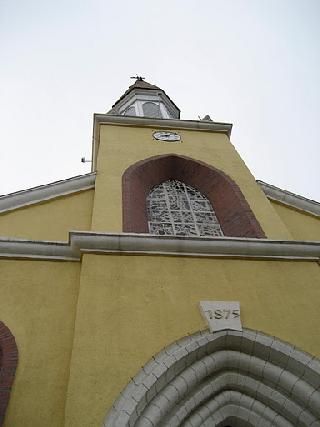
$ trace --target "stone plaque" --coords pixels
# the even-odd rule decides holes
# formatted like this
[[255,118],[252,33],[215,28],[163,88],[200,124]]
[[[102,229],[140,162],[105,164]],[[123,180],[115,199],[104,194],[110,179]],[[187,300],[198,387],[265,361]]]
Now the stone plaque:
[[212,332],[229,329],[235,330],[242,331],[242,326],[240,316],[240,303],[237,301],[200,301],[200,310],[203,316],[207,322],[210,330]]

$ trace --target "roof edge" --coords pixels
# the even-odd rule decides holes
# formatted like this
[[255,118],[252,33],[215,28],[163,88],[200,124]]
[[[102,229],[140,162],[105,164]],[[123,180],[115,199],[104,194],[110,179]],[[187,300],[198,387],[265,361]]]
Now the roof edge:
[[100,137],[99,126],[105,124],[122,126],[145,127],[160,129],[185,129],[190,130],[216,132],[225,134],[230,138],[233,125],[229,123],[215,122],[211,121],[191,120],[169,119],[162,119],[116,115],[111,115],[100,113],[95,113],[93,121],[92,154],[91,161],[92,171],[96,171],[97,157],[100,141]]
[[287,205],[296,209],[301,210],[309,214],[320,216],[320,203],[311,199],[309,199],[291,192],[279,188],[273,185],[264,182],[260,180],[255,181],[258,183],[265,194],[269,199],[273,200],[282,204]]
[[64,180],[58,181],[24,190],[1,196],[0,197],[0,213],[3,213],[23,207],[35,204],[61,196],[71,194],[76,192],[83,191],[94,188],[95,184],[95,173],[93,172],[86,174],[77,176]]
[[129,87],[124,93],[112,106],[111,110],[113,109],[133,91],[136,90],[157,91],[161,91],[168,99],[174,106],[178,111],[180,116],[180,110],[170,97],[168,96],[164,90],[159,87],[155,85],[153,85],[145,81],[146,80],[137,79],[134,84],[130,85]]

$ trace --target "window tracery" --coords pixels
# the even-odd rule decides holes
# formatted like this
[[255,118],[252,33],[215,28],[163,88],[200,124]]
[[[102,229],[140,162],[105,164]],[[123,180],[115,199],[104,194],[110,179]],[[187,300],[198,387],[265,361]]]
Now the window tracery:
[[210,201],[196,189],[177,180],[168,180],[153,188],[147,197],[147,204],[148,226],[150,234],[165,235],[192,236],[223,236],[223,233]]

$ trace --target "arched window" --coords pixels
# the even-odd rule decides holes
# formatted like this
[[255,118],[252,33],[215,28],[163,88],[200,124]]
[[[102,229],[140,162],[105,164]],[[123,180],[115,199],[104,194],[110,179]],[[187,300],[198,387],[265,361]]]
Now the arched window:
[[196,189],[177,180],[167,180],[159,185],[155,186],[150,192],[147,198],[148,229],[151,234],[163,235],[198,236],[223,236],[221,228],[210,201]]
[[162,118],[159,105],[152,102],[145,102],[142,107],[143,109],[144,116],[158,118]]
[[132,106],[128,108],[127,108],[124,113],[124,115],[129,116],[136,116],[135,108],[136,107]]
[[262,238],[266,236],[237,184],[223,172],[203,162],[175,154],[166,154],[142,160],[132,165],[124,172],[122,180],[123,188],[123,232],[149,233],[148,215],[146,201],[151,191],[158,185],[169,180],[177,180],[195,188],[210,201],[220,224],[224,236]]
[[9,402],[10,394],[12,385],[14,380],[15,372],[18,360],[18,350],[15,341],[14,337],[11,333],[9,329],[4,323],[0,321],[0,427],[2,426],[4,422],[6,409]]

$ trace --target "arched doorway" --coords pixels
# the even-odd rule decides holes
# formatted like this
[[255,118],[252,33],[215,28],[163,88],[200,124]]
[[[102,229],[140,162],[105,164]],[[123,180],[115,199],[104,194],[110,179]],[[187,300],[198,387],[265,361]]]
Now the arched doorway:
[[123,391],[106,418],[103,427],[165,427],[183,426],[196,427],[254,427],[259,426],[290,427],[319,427],[320,413],[320,361],[288,344],[280,340],[252,330],[246,329],[241,332],[231,330],[212,333],[204,331],[182,339],[167,347],[148,362]]

